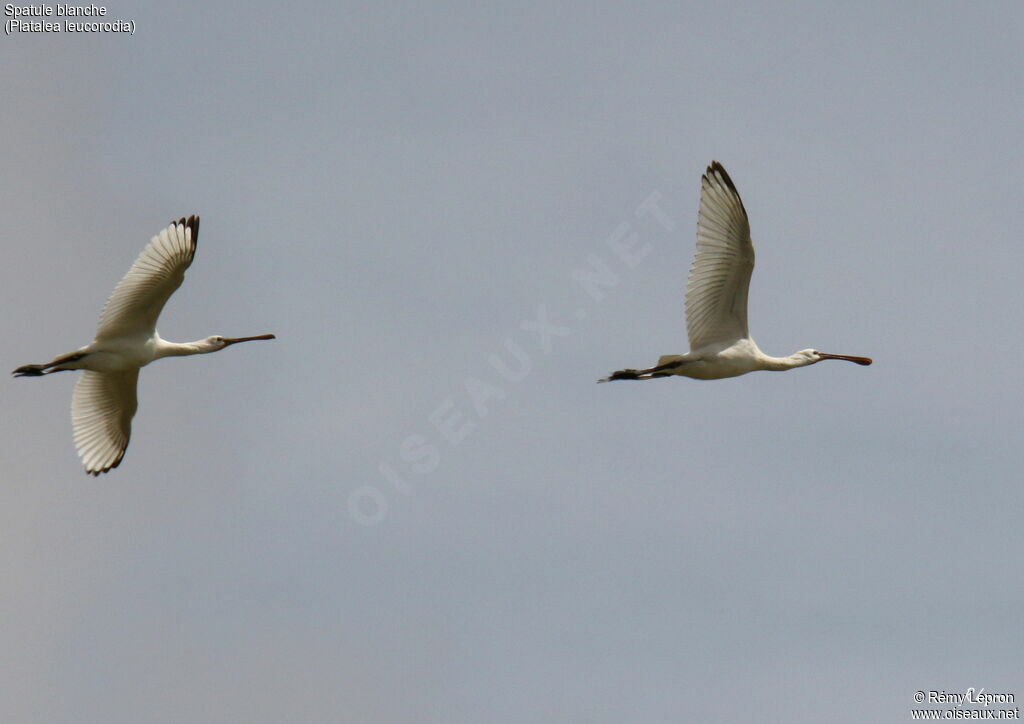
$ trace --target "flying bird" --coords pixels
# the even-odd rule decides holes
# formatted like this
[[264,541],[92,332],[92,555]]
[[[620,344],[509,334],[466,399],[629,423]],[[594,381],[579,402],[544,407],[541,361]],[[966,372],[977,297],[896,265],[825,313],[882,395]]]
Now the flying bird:
[[167,300],[181,284],[195,254],[199,228],[199,217],[194,215],[171,223],[151,240],[115,288],[104,306],[95,338],[91,344],[59,357],[48,363],[23,365],[12,372],[15,377],[35,377],[66,370],[84,370],[74,389],[71,408],[74,442],[87,474],[97,476],[119,466],[129,442],[132,421],[137,408],[137,382],[140,368],[159,358],[216,352],[239,342],[275,339],[273,334],[234,338],[214,336],[188,343],[174,343],[163,340],[156,331],[156,322]]
[[735,185],[722,165],[714,160],[703,176],[698,217],[697,248],[689,274],[685,303],[690,352],[682,355],[665,355],[651,368],[619,370],[598,382],[618,380],[645,380],[676,375],[706,380],[733,377],[757,370],[783,371],[831,359],[844,360],[867,366],[873,361],[866,357],[825,353],[814,349],[805,349],[783,358],[766,356],[749,335],[747,317],[748,290],[755,259],[747,214]]

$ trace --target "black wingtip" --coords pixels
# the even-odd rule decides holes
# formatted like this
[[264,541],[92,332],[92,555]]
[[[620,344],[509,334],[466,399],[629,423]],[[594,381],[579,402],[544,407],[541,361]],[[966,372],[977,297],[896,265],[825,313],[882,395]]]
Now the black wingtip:
[[124,456],[124,450],[121,454],[117,461],[110,465],[98,470],[85,470],[86,474],[95,477],[99,477],[99,475],[108,473],[120,465]]
[[713,160],[707,168],[705,173],[702,178],[703,183],[707,184],[711,183],[709,177],[713,176],[720,180],[736,197],[739,202],[745,216],[747,214],[738,190],[725,168],[720,162]]
[[719,176],[728,188],[738,195],[738,190],[723,165],[717,161],[712,161],[710,165],[708,166],[705,174],[705,178],[713,174]]
[[127,444],[122,448],[120,450],[117,459],[111,464],[97,470],[93,470],[85,469],[85,473],[93,477],[99,477],[99,475],[108,473],[119,466],[124,459],[128,445]]
[[200,217],[197,215],[191,215],[186,219],[184,216],[177,220],[172,220],[169,225],[185,227],[191,231],[191,241],[194,248],[197,244],[200,221]]

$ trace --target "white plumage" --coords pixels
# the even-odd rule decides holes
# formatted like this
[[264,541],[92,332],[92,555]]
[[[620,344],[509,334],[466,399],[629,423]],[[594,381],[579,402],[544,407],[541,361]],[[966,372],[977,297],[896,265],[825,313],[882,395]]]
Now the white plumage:
[[73,393],[71,410],[74,443],[87,472],[93,474],[105,472],[118,465],[123,457],[130,439],[132,419],[137,409],[137,384],[139,369],[117,372],[98,372],[84,369],[76,384]]
[[198,238],[199,216],[192,216],[170,224],[152,239],[117,285],[104,306],[95,338],[91,344],[44,364],[23,365],[12,372],[16,377],[39,376],[65,370],[84,370],[74,389],[71,411],[74,443],[87,473],[97,475],[119,466],[131,437],[131,423],[137,408],[137,382],[140,368],[161,357],[210,353],[239,342],[272,339],[272,334],[238,338],[210,337],[190,343],[180,344],[164,341],[156,331],[156,322],[167,300],[181,284],[194,256]]
[[740,198],[723,180],[729,178],[713,172],[703,178],[701,203],[698,215],[697,248],[691,268],[685,296],[688,333],[691,349],[698,349],[716,342],[735,340],[749,336],[747,321],[747,292],[755,261],[748,220]]
[[748,290],[755,259],[748,218],[737,189],[722,165],[714,160],[702,178],[696,250],[688,280],[685,301],[690,352],[683,355],[663,355],[655,366],[649,368],[620,370],[598,381],[625,380],[645,380],[675,375],[701,379],[716,379],[736,376],[757,370],[782,371],[816,363],[825,359],[839,359],[870,366],[870,358],[826,353],[811,349],[802,350],[784,358],[769,357],[762,352],[750,336],[747,319]]
[[185,272],[193,260],[198,240],[199,216],[192,216],[187,220],[172,223],[151,239],[110,295],[101,313],[96,339],[112,338],[154,330],[158,318],[166,302],[183,281]]

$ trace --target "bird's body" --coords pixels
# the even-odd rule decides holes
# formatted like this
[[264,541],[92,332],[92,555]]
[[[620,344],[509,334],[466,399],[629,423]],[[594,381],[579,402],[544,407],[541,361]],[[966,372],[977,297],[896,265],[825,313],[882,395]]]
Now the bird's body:
[[35,377],[66,370],[83,370],[73,393],[72,412],[75,444],[87,473],[97,475],[118,466],[123,457],[131,435],[131,422],[137,408],[137,382],[139,369],[160,358],[215,352],[238,342],[274,339],[272,334],[238,338],[215,336],[189,343],[173,343],[162,339],[156,331],[156,322],[167,300],[180,285],[194,256],[198,237],[199,217],[193,216],[174,222],[152,239],[117,286],[105,305],[94,342],[44,364],[23,365],[12,372],[17,377]]
[[670,369],[677,369],[673,373],[693,378],[706,380],[733,377],[763,368],[762,364],[772,359],[763,354],[751,339],[742,339],[729,346],[716,345],[683,355],[665,355],[660,358],[656,367],[666,366]]
[[649,368],[620,370],[598,381],[627,380],[645,380],[676,375],[705,380],[733,377],[759,370],[783,371],[816,363],[825,359],[839,359],[870,366],[872,360],[865,357],[829,354],[810,349],[799,351],[787,357],[777,358],[765,355],[750,336],[747,321],[747,301],[749,284],[755,260],[748,219],[737,189],[721,164],[713,161],[703,177],[698,223],[697,248],[689,276],[685,300],[688,333],[691,351],[682,355],[663,355],[655,366]]

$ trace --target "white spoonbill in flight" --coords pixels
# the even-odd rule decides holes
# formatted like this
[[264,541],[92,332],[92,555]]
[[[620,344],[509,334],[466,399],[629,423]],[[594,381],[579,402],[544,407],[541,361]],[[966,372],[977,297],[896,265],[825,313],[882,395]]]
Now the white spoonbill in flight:
[[84,370],[74,389],[71,408],[74,443],[87,473],[96,476],[119,466],[129,442],[132,420],[137,408],[137,381],[140,368],[159,358],[211,353],[240,342],[275,339],[273,334],[234,338],[214,336],[188,343],[174,343],[163,340],[156,331],[156,322],[167,300],[181,284],[195,254],[199,227],[199,216],[173,222],[151,240],[116,287],[103,308],[94,342],[45,364],[26,364],[13,371],[14,377],[38,376],[66,370]]
[[598,381],[627,380],[646,380],[675,375],[707,380],[732,377],[758,370],[784,371],[830,359],[846,360],[861,365],[871,365],[872,359],[865,357],[824,353],[814,349],[801,350],[787,357],[778,358],[765,355],[750,336],[747,321],[748,288],[755,260],[748,219],[737,189],[722,165],[714,160],[703,176],[698,221],[697,250],[690,270],[685,302],[690,352],[682,355],[665,355],[651,368],[620,370]]

